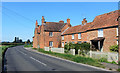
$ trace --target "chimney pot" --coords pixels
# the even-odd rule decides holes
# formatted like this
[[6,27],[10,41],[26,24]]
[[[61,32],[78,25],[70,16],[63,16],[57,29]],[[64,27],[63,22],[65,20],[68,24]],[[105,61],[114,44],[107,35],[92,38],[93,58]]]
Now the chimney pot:
[[64,21],[62,20],[60,20],[59,23],[64,23]]
[[36,29],[38,27],[38,23],[36,19]]
[[43,24],[45,21],[44,16],[42,16],[42,20],[41,20]]
[[67,24],[70,24],[70,19],[68,17],[67,22]]
[[82,22],[82,25],[85,25],[87,22],[86,18],[84,18]]

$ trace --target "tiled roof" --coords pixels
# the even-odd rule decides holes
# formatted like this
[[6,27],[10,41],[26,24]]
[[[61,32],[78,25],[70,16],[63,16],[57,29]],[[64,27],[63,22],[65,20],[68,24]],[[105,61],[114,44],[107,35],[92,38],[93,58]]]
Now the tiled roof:
[[80,32],[84,32],[88,30],[96,29],[108,27],[115,26],[119,25],[118,24],[117,17],[118,19],[118,11],[120,14],[120,10],[115,10],[117,11],[114,11],[100,15],[95,17],[96,18],[92,21],[94,22],[87,23],[84,25],[83,26],[79,25],[72,27],[71,27],[66,31],[63,33],[63,35],[68,34],[76,33]]
[[44,26],[44,30],[47,31],[57,31],[55,32],[61,31],[61,29],[67,24],[65,23],[53,22],[46,22]]

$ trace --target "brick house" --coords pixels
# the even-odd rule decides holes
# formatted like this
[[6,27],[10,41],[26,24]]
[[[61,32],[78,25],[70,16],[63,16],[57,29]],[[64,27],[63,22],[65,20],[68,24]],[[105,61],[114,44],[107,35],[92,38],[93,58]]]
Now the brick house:
[[70,42],[74,43],[78,43],[87,42],[91,44],[92,45],[91,48],[94,48],[99,51],[109,52],[110,51],[109,48],[111,45],[115,45],[118,44],[118,13],[119,11],[117,10],[115,11],[114,11],[100,15],[95,17],[95,19],[91,22],[87,23],[87,22],[86,18],[84,18],[81,25],[79,25],[71,27],[68,29],[63,33],[62,32],[61,39],[61,47],[64,47],[65,44]]
[[67,23],[63,23],[65,22],[61,20],[58,22],[46,22],[44,17],[42,15],[41,23],[42,21],[41,25],[38,25],[38,23],[36,20],[36,24],[34,25],[36,25],[33,39],[33,48],[37,48],[52,47],[61,47],[61,33],[64,33],[70,26],[71,28],[70,19],[67,19]]

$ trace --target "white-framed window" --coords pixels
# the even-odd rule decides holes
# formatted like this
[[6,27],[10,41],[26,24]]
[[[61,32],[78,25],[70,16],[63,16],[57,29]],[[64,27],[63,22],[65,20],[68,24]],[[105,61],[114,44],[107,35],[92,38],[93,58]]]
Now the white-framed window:
[[64,36],[62,36],[62,40],[64,40]]
[[98,29],[98,37],[103,37],[103,29]]
[[117,41],[117,46],[118,44],[118,39]]
[[72,34],[72,39],[74,39],[74,34]]
[[53,32],[49,32],[49,36],[52,37],[53,36]]
[[78,39],[81,39],[81,33],[78,33]]
[[53,47],[53,41],[50,41],[49,44],[50,47]]
[[62,47],[64,47],[64,42],[62,42]]
[[117,35],[118,37],[118,28],[116,28]]

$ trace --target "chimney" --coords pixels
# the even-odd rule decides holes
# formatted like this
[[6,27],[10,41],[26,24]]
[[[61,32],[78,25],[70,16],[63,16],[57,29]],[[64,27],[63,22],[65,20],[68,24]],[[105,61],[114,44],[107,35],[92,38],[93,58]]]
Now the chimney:
[[43,15],[41,20],[43,24],[45,21],[44,16]]
[[60,20],[59,23],[64,23],[64,21],[62,20]]
[[85,25],[87,22],[86,18],[84,18],[82,22],[82,25]]
[[36,19],[36,29],[38,27],[38,23]]
[[67,22],[67,24],[70,24],[70,19],[68,17]]

